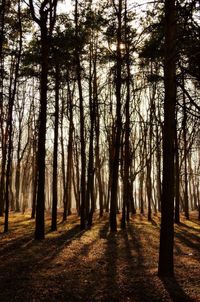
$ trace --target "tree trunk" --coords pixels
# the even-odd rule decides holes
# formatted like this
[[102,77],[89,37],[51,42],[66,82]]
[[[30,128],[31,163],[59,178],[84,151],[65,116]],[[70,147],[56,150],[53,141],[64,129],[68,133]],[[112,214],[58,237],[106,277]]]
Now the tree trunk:
[[177,126],[177,117],[176,119],[176,126],[175,143],[175,218],[174,216],[175,223],[179,224],[180,222],[180,176],[179,159],[179,152],[178,143]]
[[160,213],[161,209],[161,193],[162,189],[161,174],[161,153],[160,142],[159,138],[158,125],[156,125],[156,157],[156,165],[157,171],[156,175],[157,185],[157,200],[158,210]]
[[[9,94],[8,115],[8,127],[7,125],[8,133],[8,149],[7,160],[6,177],[5,198],[5,217],[4,232],[8,232],[8,219],[10,202],[9,201],[9,181],[11,172],[12,164],[12,150],[13,144],[12,140],[13,128],[13,109],[17,88],[17,83],[19,72],[22,48],[22,35],[21,14],[21,5],[20,0],[18,2],[18,14],[19,36],[19,47],[18,52],[16,56],[16,64],[14,74],[14,81],[12,84],[12,77],[10,81]],[[13,90],[12,88],[13,85]]]
[[1,168],[0,189],[0,217],[3,216],[5,200],[5,173],[6,163],[7,149],[5,140],[4,125],[3,113],[4,105],[3,106],[4,100],[3,94],[4,86],[4,63],[3,46],[4,36],[5,18],[6,4],[6,0],[2,0],[1,4],[0,17],[0,121],[1,137],[2,135],[1,142],[2,157],[1,162]]
[[121,39],[122,17],[122,0],[119,0],[118,4],[118,8],[116,12],[117,16],[118,23],[117,34],[117,51],[116,74],[116,122],[115,126],[114,149],[114,155],[113,159],[111,173],[112,171],[111,184],[111,189],[110,212],[110,230],[114,233],[117,229],[116,213],[117,209],[117,199],[118,183],[119,161],[120,148],[121,138],[121,131],[122,127],[121,114],[121,82],[122,84],[121,75],[121,71],[122,65],[121,67],[122,62],[121,53]]
[[44,215],[45,207],[45,156],[46,152],[45,147],[46,127],[47,111],[47,86],[48,78],[47,80],[48,72],[48,65],[49,45],[49,41],[47,35],[47,30],[45,26],[41,30],[41,68],[40,91],[40,106],[39,121],[38,144],[37,160],[38,178],[38,185],[36,209],[36,220],[35,235],[35,239],[38,240],[44,239],[45,235],[45,213]]
[[66,209],[65,209],[67,213],[65,214],[70,215],[71,213],[72,195],[72,182],[73,156],[72,152],[73,150],[73,133],[74,129],[73,120],[73,102],[70,87],[68,81],[68,87],[69,105],[69,130],[68,147],[67,166],[67,170],[66,189]]
[[[75,51],[76,65],[76,73],[78,86],[79,96],[79,100],[80,122],[80,130],[81,152],[81,183],[80,192],[81,204],[80,202],[81,209],[80,207],[81,221],[80,226],[82,230],[85,229],[86,223],[86,212],[85,214],[86,208],[86,164],[85,143],[85,133],[84,112],[83,95],[82,91],[81,72],[80,55],[79,53],[80,51],[78,43],[76,43]],[[76,41],[78,42],[78,11],[78,0],[76,0],[75,5],[75,31]]]
[[125,230],[126,224],[126,220],[128,223],[129,219],[129,214],[130,194],[129,190],[130,186],[129,184],[130,180],[130,166],[131,162],[130,153],[130,103],[130,83],[131,79],[130,66],[130,56],[129,41],[128,37],[127,18],[127,1],[125,1],[125,39],[126,61],[126,68],[127,72],[126,81],[126,87],[127,91],[126,93],[125,114],[125,144],[124,165],[123,186],[123,206],[122,213],[121,228]]
[[54,138],[54,142],[53,161],[53,182],[52,187],[53,191],[52,193],[53,197],[52,208],[52,219],[51,230],[53,231],[57,230],[57,213],[58,195],[58,188],[57,190],[58,182],[58,136],[59,116],[59,89],[60,85],[59,80],[60,82],[60,75],[59,77],[60,72],[59,68],[59,63],[56,63],[55,78],[55,111]]
[[176,50],[175,46],[176,42],[176,13],[175,0],[165,0],[165,50],[164,73],[165,96],[164,103],[164,115],[163,138],[163,179],[161,205],[161,221],[160,240],[159,261],[158,274],[161,276],[174,276],[173,248],[174,244],[174,152],[175,130],[175,117],[176,95]]
[[[189,209],[188,190],[188,179],[187,160],[187,122],[187,114],[186,105],[185,94],[183,91],[183,119],[182,123],[183,129],[183,133],[184,151],[184,211],[186,219],[189,219]],[[184,81],[184,75],[183,73],[182,79],[183,83],[183,87],[185,86]]]

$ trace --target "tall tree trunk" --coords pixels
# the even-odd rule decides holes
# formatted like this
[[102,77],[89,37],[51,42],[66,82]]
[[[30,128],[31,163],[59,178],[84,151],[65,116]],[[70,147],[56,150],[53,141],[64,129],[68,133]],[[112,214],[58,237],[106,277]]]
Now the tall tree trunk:
[[39,122],[38,141],[37,160],[38,180],[38,184],[36,212],[36,217],[35,238],[36,240],[44,239],[45,235],[45,175],[45,157],[46,153],[45,146],[46,130],[47,108],[48,74],[48,64],[50,45],[50,41],[55,23],[56,19],[57,0],[51,1],[47,0],[42,1],[39,8],[40,20],[36,15],[35,8],[33,2],[33,0],[29,0],[30,10],[33,20],[39,25],[40,29],[41,39],[40,37],[41,51],[41,65],[40,88],[40,103]]
[[[147,157],[146,165],[147,169],[146,178],[147,197],[148,205],[148,221],[150,221],[152,219],[151,215],[152,217],[152,190],[151,173],[151,164],[152,164],[151,160],[151,156],[150,154],[148,159]],[[149,152],[151,152],[150,149]],[[151,144],[150,142],[149,144]]]
[[156,175],[157,189],[157,200],[158,210],[160,213],[161,207],[161,193],[162,189],[161,174],[161,152],[160,141],[159,136],[158,125],[156,125],[156,157],[156,165],[157,171]]
[[6,0],[2,0],[0,8],[0,121],[1,141],[2,158],[1,161],[1,168],[0,189],[0,216],[3,216],[5,199],[5,173],[6,163],[7,149],[5,140],[3,112],[4,106],[3,104],[4,102],[3,92],[4,88],[4,61],[3,48],[4,36],[5,18],[6,4]]
[[176,117],[176,125],[175,142],[175,215],[174,219],[175,223],[179,224],[180,222],[180,176],[179,159],[179,152],[178,143],[177,126],[177,115]]
[[63,134],[64,128],[63,126],[64,122],[64,114],[65,104],[63,96],[62,98],[61,115],[61,139],[60,137],[61,143],[61,160],[62,178],[63,194],[62,198],[63,202],[63,221],[65,221],[67,217],[67,213],[66,196],[66,175],[65,160],[65,156],[64,139],[64,132]]
[[129,186],[130,178],[130,166],[131,162],[130,157],[130,107],[130,83],[131,79],[130,66],[130,53],[129,44],[127,17],[127,1],[125,1],[125,40],[126,62],[126,68],[127,72],[126,81],[126,87],[127,91],[126,93],[125,114],[125,146],[124,163],[124,167],[123,188],[123,205],[122,214],[121,227],[123,230],[126,226],[126,220],[129,221],[129,217],[130,195],[130,190],[129,192],[130,184]]
[[104,205],[103,188],[101,172],[101,165],[100,156],[99,139],[100,135],[99,122],[99,111],[98,101],[97,99],[96,106],[96,112],[95,127],[96,141],[95,152],[96,164],[95,166],[96,170],[96,174],[98,183],[99,197],[99,202],[100,212],[99,214],[101,218],[103,215]]
[[160,240],[159,261],[158,274],[161,276],[174,276],[173,248],[174,244],[174,152],[175,130],[175,117],[176,95],[176,22],[176,11],[175,0],[165,0],[165,50],[164,73],[165,96],[164,105],[164,115],[163,138],[163,179],[161,205],[161,221]]
[[[189,209],[188,190],[188,179],[187,160],[187,122],[187,114],[186,105],[185,94],[183,91],[183,119],[182,123],[183,129],[183,133],[184,151],[184,211],[186,219],[189,219]],[[183,87],[185,86],[184,75],[184,73],[182,77]]]
[[35,235],[35,239],[39,240],[44,239],[45,235],[45,212],[44,214],[45,208],[45,156],[46,152],[45,147],[46,129],[47,109],[47,86],[48,78],[47,80],[48,72],[48,65],[49,45],[49,41],[47,35],[47,30],[45,24],[41,29],[41,68],[40,91],[40,106],[39,121],[38,144],[37,159],[38,181],[38,186],[36,208],[36,220]]
[[5,182],[6,164],[7,150],[7,146],[5,140],[2,140],[2,153],[1,166],[1,170],[0,187],[0,216],[3,216],[5,201]]
[[76,0],[75,3],[75,31],[76,41],[77,41],[75,49],[76,67],[76,72],[78,87],[79,95],[79,99],[80,121],[80,130],[81,152],[81,182],[80,191],[81,205],[80,203],[81,209],[80,207],[81,220],[80,225],[81,229],[85,229],[86,223],[86,212],[85,214],[86,208],[86,164],[85,143],[85,133],[84,112],[83,96],[82,89],[81,72],[80,55],[80,51],[78,43],[79,31],[78,33],[79,28],[78,21],[78,0]]
[[57,214],[58,194],[58,145],[58,138],[59,118],[59,91],[60,85],[59,80],[60,82],[60,76],[59,63],[56,63],[55,72],[55,107],[54,136],[54,142],[53,161],[53,174],[52,193],[53,197],[52,206],[52,219],[51,230],[53,231],[57,230]]
[[93,88],[94,108],[94,120],[95,118],[94,125],[95,133],[96,137],[95,152],[95,163],[96,175],[98,184],[99,200],[99,206],[100,210],[99,214],[101,218],[103,215],[104,206],[103,202],[104,202],[103,192],[103,188],[101,172],[100,147],[99,145],[100,141],[100,119],[99,104],[97,88],[97,49],[95,49],[94,59],[93,66],[94,79],[93,80]]
[[73,156],[72,152],[73,150],[73,133],[74,129],[73,120],[73,101],[69,84],[69,81],[68,83],[68,87],[69,107],[69,131],[68,146],[67,165],[67,170],[66,189],[66,209],[65,214],[69,215],[71,214],[72,194],[72,182]]
[[16,64],[14,72],[14,81],[13,83],[13,78],[11,77],[9,90],[9,94],[8,115],[8,148],[7,161],[6,176],[5,197],[5,217],[4,232],[8,232],[8,224],[9,208],[10,204],[9,199],[9,181],[11,172],[12,164],[12,150],[13,144],[12,140],[13,128],[13,109],[17,88],[17,84],[19,72],[20,63],[21,59],[22,45],[22,34],[21,13],[21,2],[22,1],[18,0],[18,14],[19,36],[19,47],[18,52],[16,56]]
[[81,213],[80,198],[80,184],[79,167],[79,157],[77,143],[75,140],[75,148],[74,157],[75,167],[73,167],[72,172],[72,178],[74,193],[75,198],[76,202],[76,206],[77,212],[80,217]]
[[116,8],[116,12],[118,24],[117,33],[117,51],[116,74],[116,122],[115,126],[114,149],[114,155],[112,165],[111,189],[110,212],[110,230],[114,232],[117,230],[116,212],[117,210],[117,199],[118,183],[119,159],[120,149],[122,124],[121,117],[121,85],[122,81],[121,76],[121,71],[122,65],[121,67],[122,62],[121,53],[121,43],[122,15],[122,0],[119,0],[118,4],[118,8]]
[[17,162],[16,169],[15,184],[15,188],[16,194],[15,192],[16,204],[16,212],[19,212],[20,210],[19,200],[20,192],[21,173],[21,161],[20,157],[21,145],[21,139],[22,133],[21,124],[21,120],[19,123],[19,136],[18,140],[17,155]]
[[34,138],[33,146],[33,150],[32,171],[32,200],[31,205],[32,203],[31,219],[34,219],[35,217],[36,206],[37,190],[37,170],[36,153],[36,138]]

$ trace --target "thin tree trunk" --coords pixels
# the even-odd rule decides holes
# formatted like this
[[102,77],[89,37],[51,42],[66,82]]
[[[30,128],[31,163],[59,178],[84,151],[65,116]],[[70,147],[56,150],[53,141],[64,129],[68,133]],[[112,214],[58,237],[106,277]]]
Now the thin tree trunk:
[[74,129],[73,120],[73,102],[70,87],[68,81],[68,87],[69,105],[69,129],[68,148],[67,166],[67,170],[66,189],[66,209],[67,215],[70,215],[71,213],[72,195],[72,172],[73,166],[72,168],[73,162],[73,155],[72,153],[73,149],[72,150],[73,144],[73,133]]
[[45,207],[45,157],[46,153],[45,146],[46,130],[47,108],[47,86],[48,78],[47,80],[48,70],[48,64],[49,46],[49,42],[47,36],[47,30],[44,25],[44,28],[41,28],[41,51],[42,55],[41,60],[41,66],[40,93],[40,106],[39,121],[38,144],[37,158],[38,180],[38,186],[36,208],[36,222],[35,235],[35,239],[39,240],[44,239],[45,235],[45,213],[44,215]]
[[115,126],[114,149],[114,155],[112,165],[111,189],[110,212],[110,230],[114,233],[117,229],[116,213],[117,209],[117,199],[118,183],[119,161],[120,148],[121,138],[121,131],[122,127],[121,114],[121,82],[122,84],[121,75],[121,67],[122,69],[121,62],[121,40],[122,18],[122,0],[119,0],[118,4],[118,8],[116,12],[117,16],[118,23],[117,36],[117,51],[116,74],[116,122]]
[[[186,105],[185,94],[183,91],[183,119],[182,124],[183,128],[183,132],[184,150],[184,210],[186,219],[189,219],[189,208],[188,191],[188,178],[187,161],[187,116]],[[183,83],[183,87],[185,86],[184,81],[184,74],[182,78]]]
[[54,135],[54,142],[53,161],[53,182],[52,187],[53,191],[52,193],[53,197],[52,208],[52,219],[51,230],[53,231],[57,230],[57,214],[58,194],[58,146],[58,138],[59,118],[59,91],[60,83],[59,85],[60,77],[59,63],[56,63],[55,80],[55,116]]
[[130,186],[129,184],[130,180],[130,142],[129,144],[130,138],[130,82],[131,78],[130,67],[130,54],[127,27],[127,1],[125,1],[125,36],[126,64],[127,73],[126,82],[126,88],[127,90],[125,108],[125,143],[124,166],[123,187],[123,207],[122,212],[121,229],[125,229],[126,225],[126,221],[129,221],[129,214],[130,198],[130,194],[129,190]]
[[180,176],[179,159],[179,152],[178,143],[177,126],[177,117],[176,120],[176,126],[175,143],[175,219],[175,223],[179,224],[180,222]]
[[[9,198],[9,181],[11,172],[12,162],[12,150],[13,142],[12,144],[13,124],[13,110],[14,102],[16,94],[17,87],[17,83],[19,72],[22,48],[22,35],[21,14],[21,5],[20,0],[18,2],[18,14],[19,36],[19,48],[18,52],[16,56],[16,64],[14,74],[14,83],[12,83],[12,77],[11,80],[9,90],[8,121],[8,151],[7,160],[6,177],[5,198],[5,217],[4,232],[8,232],[8,225],[9,205],[10,207]],[[12,90],[12,86],[13,84],[13,88]]]
[[[84,127],[85,129],[84,116],[83,94],[82,91],[81,72],[80,55],[79,53],[80,51],[78,43],[76,43],[75,51],[76,65],[76,72],[78,87],[79,95],[79,99],[80,121],[80,130],[81,152],[81,185],[80,189],[81,207],[80,209],[81,219],[80,225],[81,229],[85,229],[86,223],[86,212],[85,214],[86,208],[86,164],[85,143],[85,132]],[[78,0],[76,0],[75,3],[75,31],[76,41],[78,41]]]

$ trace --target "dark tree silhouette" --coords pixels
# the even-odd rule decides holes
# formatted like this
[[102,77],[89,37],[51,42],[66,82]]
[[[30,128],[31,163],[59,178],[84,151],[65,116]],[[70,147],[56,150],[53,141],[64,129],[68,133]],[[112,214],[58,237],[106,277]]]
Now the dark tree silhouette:
[[39,26],[41,35],[40,39],[41,53],[41,66],[40,89],[40,105],[39,122],[38,145],[37,157],[38,179],[37,193],[36,216],[36,220],[35,239],[44,239],[45,235],[44,210],[45,210],[45,144],[46,129],[47,109],[47,99],[48,67],[48,60],[50,48],[50,40],[52,36],[52,32],[56,21],[56,16],[57,0],[45,0],[40,3],[39,16],[36,15],[34,4],[33,0],[29,0],[31,14],[33,19]]
[[174,272],[173,250],[174,240],[174,167],[174,160],[175,124],[175,117],[176,95],[176,8],[174,0],[165,0],[165,49],[164,72],[165,98],[164,101],[164,115],[163,138],[163,178],[161,204],[161,221],[160,240],[159,263],[158,272],[160,276],[173,276]]

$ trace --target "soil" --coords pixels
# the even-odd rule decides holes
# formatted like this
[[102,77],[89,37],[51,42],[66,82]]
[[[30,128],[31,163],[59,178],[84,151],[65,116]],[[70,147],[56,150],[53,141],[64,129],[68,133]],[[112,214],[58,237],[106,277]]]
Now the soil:
[[73,301],[94,302],[122,302],[180,301],[200,301],[200,223],[197,219],[197,212],[192,212],[190,221],[182,217],[180,225],[175,225],[175,245],[174,249],[175,277],[160,279],[157,274],[159,243],[159,230],[160,220],[158,216],[153,216],[152,221],[148,222],[146,216],[137,214],[133,216],[125,231],[119,230],[113,234],[109,232],[108,216],[106,214],[101,220],[96,213],[93,227],[84,231],[80,231],[79,220],[75,214],[68,217],[64,224],[61,220],[62,216],[60,212],[58,219],[58,230],[50,233],[50,216],[46,214],[46,233],[45,240],[39,241],[34,241],[34,221],[30,219],[30,214],[10,213],[9,233],[3,234],[3,217],[0,218],[0,302],[7,302],[17,301],[22,302],[38,302],[42,301],[51,302]]

